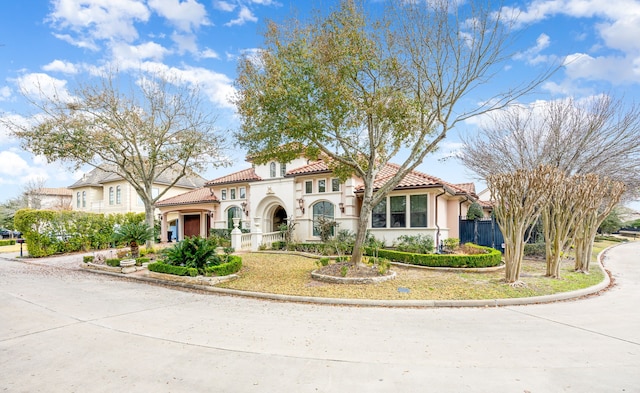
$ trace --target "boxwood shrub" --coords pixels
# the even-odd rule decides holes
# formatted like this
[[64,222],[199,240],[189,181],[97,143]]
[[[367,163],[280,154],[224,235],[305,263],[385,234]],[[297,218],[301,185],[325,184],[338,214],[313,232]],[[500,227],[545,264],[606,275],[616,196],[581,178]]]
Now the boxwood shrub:
[[156,262],[148,265],[148,270],[159,273],[171,274],[181,276],[189,276],[194,277],[198,275],[198,272],[197,268],[189,268],[185,267],[166,264],[162,262]]
[[470,255],[450,254],[419,254],[383,249],[374,250],[370,248],[365,249],[366,255],[373,255],[393,261],[416,265],[434,267],[472,268],[492,267],[500,265],[502,256],[500,251],[487,247],[473,245],[471,246],[486,250],[486,253]]
[[84,263],[88,263],[93,262],[94,258],[92,255],[88,255],[90,256],[83,256],[83,261]]
[[16,241],[13,239],[9,240],[0,240],[0,246],[7,246],[16,244]]
[[223,263],[219,265],[209,266],[205,267],[205,272],[207,275],[224,276],[232,274],[238,272],[242,267],[242,260],[240,256],[232,255],[228,255],[228,262]]
[[143,263],[146,263],[150,262],[150,258],[148,257],[139,257],[137,258],[136,259],[136,266],[142,266]]
[[106,259],[105,262],[108,266],[117,267],[119,268],[121,259],[119,258],[109,258],[111,259]]

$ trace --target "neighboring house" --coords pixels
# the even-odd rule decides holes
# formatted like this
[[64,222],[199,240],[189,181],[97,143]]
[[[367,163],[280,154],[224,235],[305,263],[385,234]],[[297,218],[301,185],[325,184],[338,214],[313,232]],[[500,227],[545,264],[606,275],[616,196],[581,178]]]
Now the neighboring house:
[[72,190],[65,188],[40,188],[38,189],[27,192],[26,196],[27,202],[27,207],[34,209],[53,210],[71,210]]
[[[305,158],[299,158],[286,164],[275,162],[259,165],[209,181],[200,189],[159,201],[156,205],[162,215],[162,240],[167,241],[166,231],[171,228],[173,233],[177,229],[179,241],[186,236],[207,236],[210,228],[233,228],[234,218],[239,218],[241,228],[264,234],[277,232],[281,224],[291,221],[296,223],[294,236],[296,241],[307,242],[320,240],[315,223],[320,215],[336,221],[339,225],[337,230],[349,230],[355,232],[363,195],[363,185],[360,179],[352,177],[343,182],[336,178],[323,160],[310,161]],[[457,185],[448,183],[440,179],[414,170],[374,209],[369,221],[370,234],[390,245],[401,235],[424,234],[432,236],[436,241],[451,237],[458,237],[458,216],[464,216],[469,205],[478,198],[471,184]],[[378,175],[375,184],[376,189],[383,185],[400,167],[389,163]]]
[[[72,192],[71,209],[76,210],[97,213],[144,213],[144,204],[133,187],[121,176],[115,173],[105,170],[106,166],[102,166],[94,169],[87,173],[79,180],[72,185],[68,187]],[[203,186],[205,179],[199,176],[183,177],[165,193],[165,197],[172,197]],[[171,184],[171,179],[161,176],[156,179],[153,185],[153,196],[158,195]]]

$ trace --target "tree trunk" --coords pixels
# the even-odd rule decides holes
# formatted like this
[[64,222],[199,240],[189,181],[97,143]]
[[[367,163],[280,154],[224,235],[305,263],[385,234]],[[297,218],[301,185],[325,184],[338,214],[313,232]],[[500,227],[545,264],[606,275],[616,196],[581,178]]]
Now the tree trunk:
[[356,237],[353,249],[352,256],[351,260],[354,266],[362,265],[362,256],[364,252],[364,245],[366,238],[368,227],[369,217],[371,213],[372,209],[370,199],[365,198],[359,214],[358,225],[356,233]]
[[[145,210],[145,222],[150,228],[154,228],[155,224],[155,209],[153,201],[149,200],[145,198],[142,198],[144,202]],[[152,248],[155,242],[155,235],[151,239],[146,242],[146,248]]]

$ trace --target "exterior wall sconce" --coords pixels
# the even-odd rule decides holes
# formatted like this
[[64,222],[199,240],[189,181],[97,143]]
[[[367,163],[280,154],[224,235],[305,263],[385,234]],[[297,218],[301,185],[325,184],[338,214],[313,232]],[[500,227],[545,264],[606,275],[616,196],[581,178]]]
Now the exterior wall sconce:
[[162,217],[163,217],[162,213],[158,213],[158,221],[162,222],[160,221],[162,221]]
[[210,219],[213,219],[215,215],[216,211],[214,210],[216,209],[209,211],[208,215],[212,218]]
[[247,203],[243,201],[240,205],[242,210],[245,214],[247,217],[249,214],[249,212],[247,208]]
[[344,203],[340,202],[338,205],[341,212],[342,213],[346,212],[345,211],[345,208]]
[[304,215],[305,212],[304,203],[304,199],[302,198],[298,199],[297,200],[299,208]]

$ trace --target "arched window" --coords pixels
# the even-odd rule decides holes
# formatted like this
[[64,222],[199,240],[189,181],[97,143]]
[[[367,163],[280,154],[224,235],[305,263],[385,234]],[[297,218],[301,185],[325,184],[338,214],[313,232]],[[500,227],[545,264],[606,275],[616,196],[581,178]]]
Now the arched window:
[[109,187],[109,205],[113,205],[114,203],[114,189],[113,187]]
[[[227,226],[229,229],[233,229],[233,218],[242,218],[242,213],[240,208],[236,206],[232,206],[234,207],[230,207],[227,211]],[[239,226],[240,229],[242,229],[242,221],[240,221]]]
[[83,191],[82,194],[82,206],[83,208],[86,207],[86,191]]
[[81,193],[79,192],[78,191],[76,196],[77,198],[76,204],[78,209],[79,207],[80,209],[81,203]]
[[122,187],[118,186],[116,188],[116,204],[121,204],[121,188]]
[[270,177],[272,178],[276,177],[276,164],[275,162],[271,162],[270,165]]
[[[321,201],[314,204],[312,208],[313,216],[313,236],[320,236],[320,231],[318,225],[319,224],[318,219],[319,217],[323,217],[328,220],[334,220],[334,205],[327,201]],[[334,228],[332,228],[331,233],[333,236],[334,232]]]

